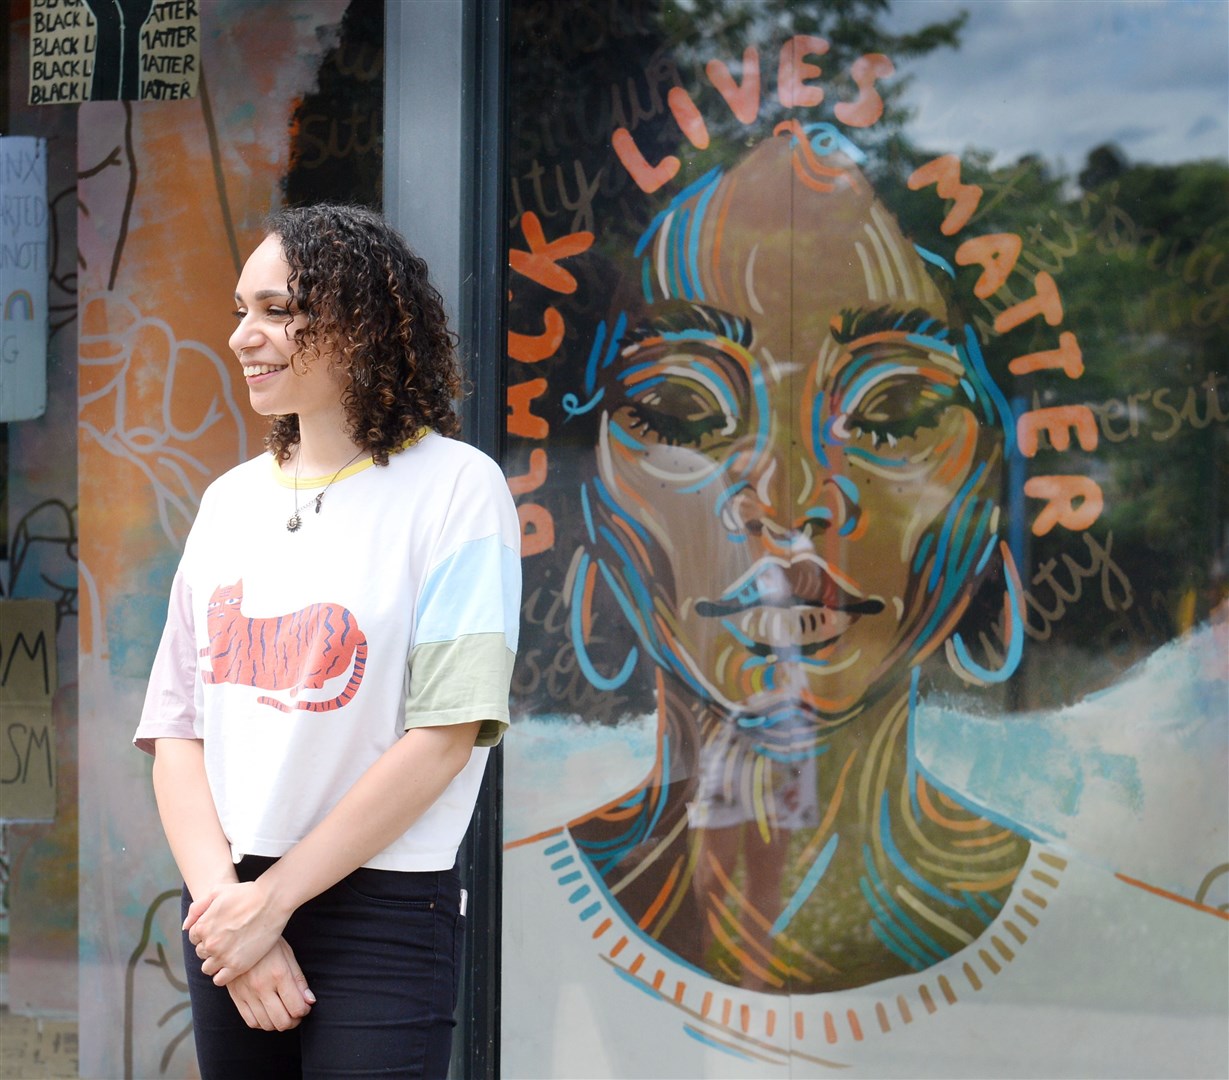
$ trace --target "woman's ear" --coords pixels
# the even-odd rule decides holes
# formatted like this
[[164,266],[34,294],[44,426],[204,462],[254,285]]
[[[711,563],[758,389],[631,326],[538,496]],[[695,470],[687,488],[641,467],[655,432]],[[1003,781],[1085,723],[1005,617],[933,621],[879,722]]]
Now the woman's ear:
[[1006,542],[1000,540],[995,553],[982,576],[969,606],[944,646],[949,665],[963,681],[981,687],[1004,682],[1017,670],[1022,657],[1024,640],[1024,592],[1014,558]]

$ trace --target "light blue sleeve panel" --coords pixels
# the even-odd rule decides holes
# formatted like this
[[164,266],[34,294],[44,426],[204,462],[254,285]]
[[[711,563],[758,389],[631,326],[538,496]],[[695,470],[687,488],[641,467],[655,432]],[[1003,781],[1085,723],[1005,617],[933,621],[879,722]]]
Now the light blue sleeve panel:
[[420,595],[414,646],[454,640],[468,635],[498,633],[503,635],[507,648],[515,652],[518,643],[521,572],[519,554],[504,543],[499,533],[463,543],[431,572]]

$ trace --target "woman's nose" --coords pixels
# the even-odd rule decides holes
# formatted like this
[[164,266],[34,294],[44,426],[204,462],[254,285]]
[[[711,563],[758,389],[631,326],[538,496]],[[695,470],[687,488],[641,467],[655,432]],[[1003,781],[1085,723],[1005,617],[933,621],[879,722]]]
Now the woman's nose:
[[228,340],[229,347],[237,357],[242,350],[254,344],[255,332],[253,327],[249,321],[249,317],[245,315],[239,321]]
[[734,491],[727,497],[722,514],[728,529],[736,533],[754,536],[768,536],[779,541],[798,534],[818,535],[832,530],[845,537],[856,527],[860,514],[858,487],[848,478],[820,465],[814,458],[805,459],[791,446],[792,453],[763,453],[743,463],[743,468],[730,477]]

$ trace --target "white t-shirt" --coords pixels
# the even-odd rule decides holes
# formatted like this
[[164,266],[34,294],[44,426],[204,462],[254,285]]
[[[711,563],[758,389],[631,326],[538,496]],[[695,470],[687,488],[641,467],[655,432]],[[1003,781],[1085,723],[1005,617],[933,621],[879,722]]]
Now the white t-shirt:
[[[220,476],[206,491],[174,581],[167,620],[134,743],[148,753],[161,737],[203,739],[207,775],[217,810],[236,861],[245,854],[281,856],[316,825],[368,767],[410,727],[484,721],[470,761],[431,808],[403,835],[364,865],[393,871],[450,869],[471,816],[490,746],[497,744],[508,721],[508,690],[517,641],[520,597],[519,523],[504,477],[494,461],[466,444],[429,433],[380,467],[366,459],[331,478],[297,482],[302,527],[292,534],[286,526],[297,504],[294,483],[267,454]],[[313,496],[326,492],[318,513]]]

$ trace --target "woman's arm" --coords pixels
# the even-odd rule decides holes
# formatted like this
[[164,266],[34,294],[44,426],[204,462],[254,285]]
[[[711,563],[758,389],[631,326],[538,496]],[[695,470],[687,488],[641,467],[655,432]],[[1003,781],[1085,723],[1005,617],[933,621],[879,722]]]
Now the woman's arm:
[[[200,739],[158,738],[154,744],[153,784],[160,817],[171,851],[191,896],[197,898],[238,880],[229,845],[217,815],[205,771],[203,743]],[[288,944],[279,936],[249,972],[229,985],[231,996],[247,1025],[266,1030],[287,1030],[298,1025],[315,1000]]]
[[155,741],[155,755],[153,765],[153,787],[163,828],[176,863],[192,897],[201,897],[218,886],[238,881],[229,846],[219,820],[205,773],[203,741],[198,739],[160,738]]
[[205,962],[201,969],[219,985],[226,985],[264,956],[279,936],[289,917],[300,905],[320,893],[363,864],[403,834],[434,803],[469,761],[481,722],[411,729],[368,768],[323,820],[256,881],[238,884],[218,883],[205,894],[195,894],[185,925]]

